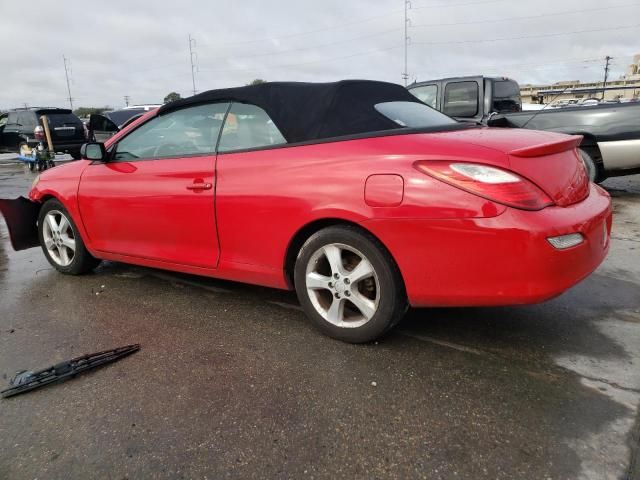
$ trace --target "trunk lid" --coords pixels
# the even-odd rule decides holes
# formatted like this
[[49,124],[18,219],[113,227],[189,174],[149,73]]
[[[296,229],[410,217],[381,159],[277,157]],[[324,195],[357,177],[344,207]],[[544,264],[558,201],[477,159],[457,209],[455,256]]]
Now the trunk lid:
[[530,180],[543,190],[559,206],[567,206],[581,201],[589,195],[589,180],[580,156],[576,148],[582,140],[582,136],[571,136],[549,132],[526,130],[491,128],[478,128],[467,130],[434,134],[453,143],[470,144],[499,151],[506,155],[506,160],[497,161],[490,156],[481,155],[477,159],[478,163],[485,163],[509,169]]

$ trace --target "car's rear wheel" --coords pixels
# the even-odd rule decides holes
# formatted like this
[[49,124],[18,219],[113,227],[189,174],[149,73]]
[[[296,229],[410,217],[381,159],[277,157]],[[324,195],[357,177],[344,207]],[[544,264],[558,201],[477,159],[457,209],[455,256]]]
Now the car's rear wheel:
[[295,266],[295,284],[297,295],[306,314],[321,331],[334,338],[353,343],[361,343],[374,340],[384,334],[400,320],[406,311],[407,301],[401,276],[395,263],[384,247],[372,236],[354,227],[348,226],[334,226],[318,231],[307,240],[299,252]]
[[97,266],[101,262],[92,256],[87,250],[70,215],[64,207],[58,200],[50,199],[44,203],[40,211],[38,223],[39,240],[46,258],[53,267],[62,273],[76,275],[88,272]]

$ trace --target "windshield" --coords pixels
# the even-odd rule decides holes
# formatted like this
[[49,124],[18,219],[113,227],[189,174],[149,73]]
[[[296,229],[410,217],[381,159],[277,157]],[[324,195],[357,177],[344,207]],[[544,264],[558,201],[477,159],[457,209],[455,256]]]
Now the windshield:
[[376,104],[375,109],[380,113],[402,127],[415,128],[421,128],[438,127],[452,125],[458,123],[453,119],[437,111],[422,103],[406,101],[394,101]]

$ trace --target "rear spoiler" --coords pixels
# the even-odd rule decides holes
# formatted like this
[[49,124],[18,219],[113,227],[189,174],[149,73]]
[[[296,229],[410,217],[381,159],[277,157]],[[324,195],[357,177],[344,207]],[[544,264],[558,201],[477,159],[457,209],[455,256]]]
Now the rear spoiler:
[[517,149],[509,152],[509,155],[520,157],[535,157],[559,153],[577,148],[580,144],[582,142],[583,136],[579,135],[570,135],[561,140]]

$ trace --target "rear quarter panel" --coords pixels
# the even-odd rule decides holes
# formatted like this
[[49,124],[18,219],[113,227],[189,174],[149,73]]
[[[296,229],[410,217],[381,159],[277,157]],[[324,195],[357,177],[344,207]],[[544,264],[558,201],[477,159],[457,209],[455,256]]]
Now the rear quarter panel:
[[[469,218],[497,216],[505,208],[445,184],[415,170],[413,164],[416,160],[433,159],[474,159],[493,156],[496,163],[508,161],[503,153],[473,145],[460,146],[454,152],[446,141],[424,134],[392,136],[244,152],[219,154],[217,161],[216,210],[221,252],[221,267],[237,264],[259,265],[283,273],[287,248],[297,231],[317,219],[338,219],[361,224],[368,219],[403,218]],[[404,184],[402,203],[398,206],[382,207],[367,205],[364,194],[366,179],[375,174],[394,174],[402,177]]]

